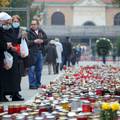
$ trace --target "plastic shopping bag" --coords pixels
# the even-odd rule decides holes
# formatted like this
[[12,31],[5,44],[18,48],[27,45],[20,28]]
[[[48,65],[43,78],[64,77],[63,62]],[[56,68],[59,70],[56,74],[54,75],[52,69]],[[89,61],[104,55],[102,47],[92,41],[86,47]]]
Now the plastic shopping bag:
[[11,69],[13,65],[13,57],[9,52],[5,51],[4,54],[5,55],[4,62],[4,68],[7,70]]
[[28,56],[29,55],[29,51],[28,46],[25,39],[23,39],[21,40],[20,49],[20,54],[22,58],[24,58]]

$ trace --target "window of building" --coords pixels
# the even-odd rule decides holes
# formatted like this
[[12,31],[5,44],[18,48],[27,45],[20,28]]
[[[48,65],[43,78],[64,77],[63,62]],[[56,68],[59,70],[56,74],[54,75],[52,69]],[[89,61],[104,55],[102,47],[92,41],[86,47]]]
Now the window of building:
[[54,25],[65,25],[65,17],[63,13],[59,12],[55,12],[55,14],[54,12],[51,18],[51,24]]
[[89,21],[86,22],[82,25],[87,26],[95,26],[95,24],[93,22]]
[[114,25],[120,25],[120,13],[119,13],[115,15],[114,20]]

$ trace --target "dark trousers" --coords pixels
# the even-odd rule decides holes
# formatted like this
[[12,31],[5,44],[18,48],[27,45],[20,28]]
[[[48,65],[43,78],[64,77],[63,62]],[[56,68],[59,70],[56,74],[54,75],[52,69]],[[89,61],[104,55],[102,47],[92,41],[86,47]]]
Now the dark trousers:
[[48,63],[48,74],[51,74],[52,72],[52,68],[53,66],[53,71],[55,75],[56,73],[56,63]]
[[71,58],[70,56],[63,56],[62,59],[62,64],[60,68],[60,70],[62,70],[64,65],[68,66],[69,68],[70,64]]
[[58,63],[56,63],[56,71],[57,75],[59,72],[59,68],[60,64]]

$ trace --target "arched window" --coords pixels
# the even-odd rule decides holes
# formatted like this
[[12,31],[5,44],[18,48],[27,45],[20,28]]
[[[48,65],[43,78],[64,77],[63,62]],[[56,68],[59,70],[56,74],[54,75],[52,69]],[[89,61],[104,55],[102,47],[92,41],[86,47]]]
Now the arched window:
[[63,13],[59,12],[54,12],[56,13],[53,13],[51,20],[51,24],[54,25],[65,25],[65,17]]
[[93,22],[89,21],[86,22],[82,25],[87,26],[95,26],[95,24]]
[[120,25],[120,13],[119,13],[115,15],[114,20],[114,25]]

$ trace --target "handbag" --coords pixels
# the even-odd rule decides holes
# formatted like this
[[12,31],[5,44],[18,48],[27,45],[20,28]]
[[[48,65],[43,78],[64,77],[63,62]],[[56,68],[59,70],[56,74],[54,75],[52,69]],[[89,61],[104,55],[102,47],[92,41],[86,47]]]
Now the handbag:
[[5,51],[4,54],[5,58],[4,59],[4,68],[7,70],[11,69],[13,65],[13,57],[9,52]]

